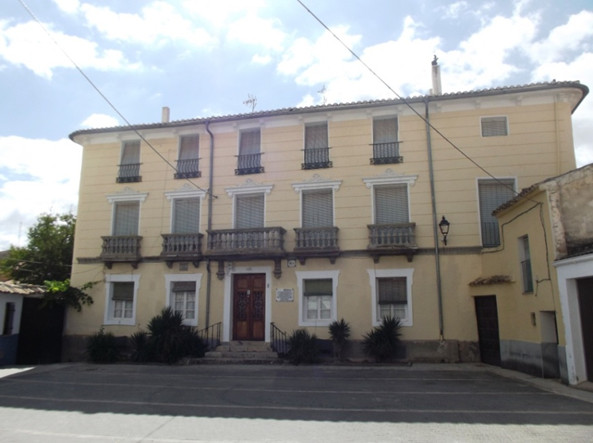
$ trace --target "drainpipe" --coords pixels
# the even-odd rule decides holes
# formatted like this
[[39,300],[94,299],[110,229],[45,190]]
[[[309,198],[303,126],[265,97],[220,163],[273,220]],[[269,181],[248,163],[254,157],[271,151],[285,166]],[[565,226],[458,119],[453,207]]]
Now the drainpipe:
[[[208,200],[207,233],[211,231],[212,227],[213,190],[213,185],[214,147],[214,136],[209,127],[210,123],[211,122],[207,121],[205,127],[210,137],[210,148],[209,171]],[[212,283],[211,260],[208,258],[206,266],[207,270],[206,304],[206,316],[205,323],[207,329],[210,325],[210,310],[211,288]]]
[[431,133],[429,109],[429,102],[428,98],[424,98],[425,108],[425,114],[427,145],[431,199],[432,212],[433,218],[433,231],[435,258],[435,263],[437,283],[438,310],[439,330],[439,337],[442,342],[444,339],[444,327],[443,312],[442,289],[440,262],[440,254],[438,230],[438,220],[436,208],[436,200],[434,178],[434,171],[432,154]]

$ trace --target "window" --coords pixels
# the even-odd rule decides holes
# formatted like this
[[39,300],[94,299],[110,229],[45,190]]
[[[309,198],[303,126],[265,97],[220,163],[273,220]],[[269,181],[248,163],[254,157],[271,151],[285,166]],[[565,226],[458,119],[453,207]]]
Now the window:
[[404,160],[399,154],[398,127],[398,121],[397,117],[381,117],[373,119],[373,156],[371,159],[371,164],[382,164],[399,163]]
[[200,177],[199,164],[199,135],[193,135],[181,136],[179,140],[179,155],[177,163],[177,171],[175,174],[175,178],[191,178]]
[[177,198],[172,200],[173,214],[172,233],[177,234],[194,234],[199,232],[199,218],[200,198]]
[[166,304],[171,307],[173,311],[181,314],[183,318],[183,323],[189,326],[198,326],[198,296],[201,279],[201,274],[165,274],[166,290]]
[[374,325],[380,324],[383,318],[388,317],[398,318],[403,326],[412,326],[412,299],[411,295],[412,285],[413,269],[408,268],[406,269],[388,269],[380,270],[370,269],[368,270],[370,281],[372,300],[372,320]]
[[500,245],[500,240],[498,222],[496,217],[491,213],[501,205],[515,196],[515,179],[480,179],[478,182],[479,204],[482,243],[483,247],[495,247]]
[[500,136],[504,136],[508,135],[508,129],[507,118],[504,116],[497,116],[493,117],[481,117],[481,131],[483,137]]
[[260,193],[256,194],[239,194],[235,195],[235,219],[234,221],[235,229],[241,229],[260,228],[264,227],[264,219],[265,197],[265,193]]
[[141,181],[140,170],[140,140],[136,140],[123,142],[122,148],[121,159],[119,167],[119,174],[116,181],[120,183],[138,182]]
[[106,276],[106,293],[107,300],[105,318],[105,324],[135,325],[135,314],[136,298],[139,279],[139,276],[113,275]]
[[521,271],[523,287],[523,293],[529,293],[533,292],[533,283],[531,263],[530,255],[529,242],[528,236],[524,236],[519,238],[519,256],[521,267]]
[[328,126],[326,121],[322,123],[306,124],[305,129],[304,162],[302,165],[302,169],[309,169],[328,168],[332,166],[332,162],[329,159],[328,134]]
[[113,235],[114,236],[137,236],[138,234],[139,217],[140,201],[119,201],[114,204]]
[[7,302],[5,306],[4,321],[2,331],[2,335],[12,335],[14,331],[15,315],[16,307],[15,303],[11,302]]
[[333,189],[317,189],[315,190],[304,190],[302,193],[302,228],[332,227],[334,223],[333,220]]
[[327,326],[336,319],[336,295],[339,271],[310,271],[308,272],[297,272],[298,283],[300,298],[299,321],[299,325],[304,326]]
[[409,223],[408,184],[391,184],[389,185],[379,185],[373,187],[374,195],[374,210],[375,224],[398,224]]
[[234,173],[238,175],[261,173],[265,171],[261,165],[261,137],[260,128],[252,129],[240,131],[239,136],[239,145],[238,166]]

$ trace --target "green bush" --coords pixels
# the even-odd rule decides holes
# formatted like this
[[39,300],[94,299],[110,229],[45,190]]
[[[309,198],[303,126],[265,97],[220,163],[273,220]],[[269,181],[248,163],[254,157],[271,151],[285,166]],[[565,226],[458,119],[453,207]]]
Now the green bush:
[[319,350],[315,334],[312,335],[307,331],[303,329],[298,329],[293,332],[289,339],[289,350],[287,356],[290,362],[296,365],[303,363],[309,363],[307,364],[316,363],[319,359]]
[[138,346],[136,349],[138,358],[148,358],[153,361],[161,362],[171,364],[176,362],[185,356],[202,357],[205,352],[206,346],[195,330],[187,326],[183,325],[183,319],[181,314],[173,311],[169,306],[162,310],[160,314],[152,318],[148,325],[148,336],[146,341],[140,337],[135,338]]
[[148,333],[140,331],[133,334],[129,337],[130,346],[132,350],[131,356],[131,360],[139,363],[151,361],[153,358],[153,351],[151,342]]
[[88,360],[94,363],[112,363],[118,360],[119,356],[119,350],[117,346],[117,342],[115,336],[110,332],[105,333],[102,327],[99,332],[89,337],[87,341],[87,345],[86,349]]
[[373,358],[378,362],[384,362],[391,361],[395,358],[399,344],[400,329],[401,325],[399,319],[395,319],[391,317],[385,317],[382,321],[381,325],[372,329],[369,333],[364,336],[363,341],[363,348],[365,353]]
[[343,318],[339,321],[332,322],[329,326],[329,332],[330,336],[333,346],[334,353],[334,357],[340,360],[340,361],[344,360],[344,354],[347,349],[349,344],[348,340],[350,336],[350,326]]

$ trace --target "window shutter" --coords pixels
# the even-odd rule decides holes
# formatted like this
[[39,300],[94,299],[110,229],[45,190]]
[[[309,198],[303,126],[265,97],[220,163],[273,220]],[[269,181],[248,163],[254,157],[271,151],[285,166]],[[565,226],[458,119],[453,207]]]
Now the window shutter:
[[377,279],[378,291],[378,304],[407,304],[407,297],[406,290],[407,292],[406,277],[394,277],[392,278],[381,278]]
[[502,204],[511,199],[515,196],[514,189],[514,179],[507,179],[505,180],[479,180],[479,195],[480,215],[483,246],[496,246],[500,244],[497,218],[491,213]]
[[397,142],[398,122],[397,117],[390,117],[386,118],[377,118],[373,120],[373,143],[392,143]]
[[328,148],[328,127],[326,122],[314,124],[306,125],[305,130],[305,149],[313,149]]
[[113,285],[113,292],[112,299],[115,301],[123,301],[132,302],[133,300],[134,282],[114,282]]
[[199,135],[190,135],[186,136],[181,136],[180,141],[179,160],[185,160],[198,159],[199,143]]
[[398,185],[378,186],[374,186],[375,204],[375,224],[390,224],[409,223],[408,199],[407,184],[396,184]]
[[507,118],[503,116],[501,117],[483,117],[481,121],[482,137],[496,136],[504,136],[508,135]]
[[309,279],[304,281],[304,296],[331,296],[333,291],[332,279]]
[[194,281],[181,281],[179,282],[173,282],[172,287],[172,291],[175,292],[195,292],[196,288],[196,282]]
[[115,214],[113,232],[113,236],[133,236],[138,235],[139,209],[139,202],[117,202],[115,205]]
[[183,199],[173,199],[173,233],[180,234],[195,233],[199,233],[199,198],[187,198]]
[[333,226],[333,191],[330,189],[321,189],[323,190],[304,191],[302,192],[303,218],[302,220],[303,228],[310,228],[329,227]]
[[140,162],[140,141],[126,141],[123,145],[121,164],[136,164]]
[[236,195],[235,220],[235,225],[236,229],[240,229],[259,228],[264,227],[264,194],[257,194],[255,195]]
[[260,129],[254,129],[252,130],[246,130],[240,132],[240,140],[239,155],[245,155],[256,154],[260,153],[260,143],[261,145]]

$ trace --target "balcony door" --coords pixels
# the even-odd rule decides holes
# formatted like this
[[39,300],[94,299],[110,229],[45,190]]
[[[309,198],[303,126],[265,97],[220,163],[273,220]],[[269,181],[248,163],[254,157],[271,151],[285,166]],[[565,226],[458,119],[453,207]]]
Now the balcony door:
[[262,341],[265,339],[265,298],[266,274],[235,274],[233,277],[233,340]]

